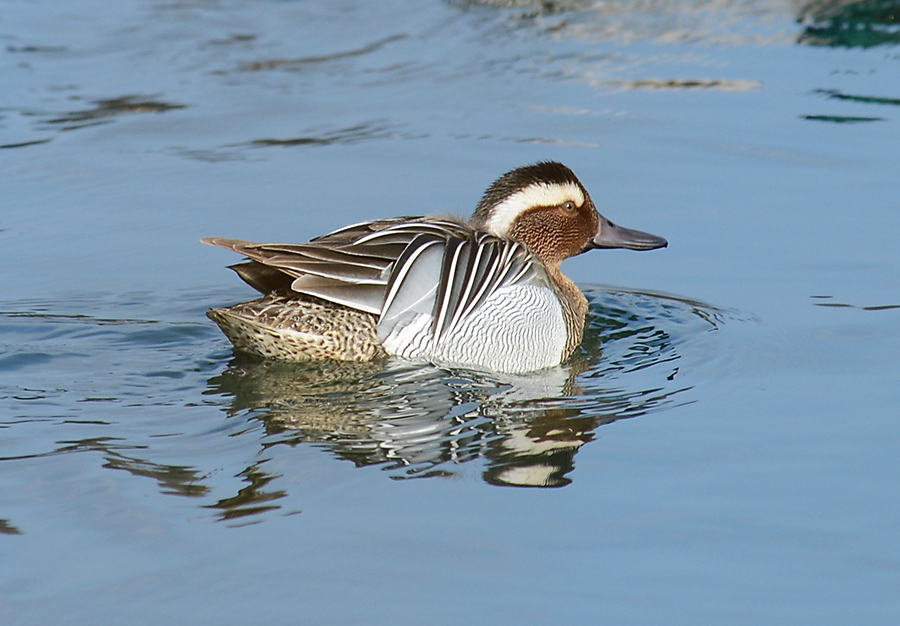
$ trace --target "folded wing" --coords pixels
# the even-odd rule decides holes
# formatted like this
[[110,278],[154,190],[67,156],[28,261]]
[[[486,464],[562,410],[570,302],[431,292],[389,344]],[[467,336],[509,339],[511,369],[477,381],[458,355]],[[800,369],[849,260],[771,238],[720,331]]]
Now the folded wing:
[[395,326],[407,324],[412,317],[430,316],[431,335],[436,341],[448,333],[500,288],[536,281],[549,284],[544,266],[525,245],[476,231],[465,223],[449,219],[406,217],[355,224],[316,238],[305,244],[262,244],[226,238],[205,238],[202,242],[236,251],[250,259],[232,267],[244,281],[263,293],[285,288],[377,315],[380,335],[387,335]]

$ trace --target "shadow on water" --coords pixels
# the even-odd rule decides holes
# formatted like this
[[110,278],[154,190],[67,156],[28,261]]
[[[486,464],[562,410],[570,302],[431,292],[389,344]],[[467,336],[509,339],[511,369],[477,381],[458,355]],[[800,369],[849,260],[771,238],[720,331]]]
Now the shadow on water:
[[[725,319],[720,311],[698,303],[660,296],[595,288],[587,291],[592,309],[582,351],[561,367],[520,377],[428,366],[395,360],[364,364],[326,363],[307,365],[280,363],[236,355],[223,372],[210,378],[207,394],[231,397],[227,412],[233,416],[248,414],[265,425],[264,448],[313,444],[358,467],[381,466],[393,480],[456,475],[464,464],[479,463],[483,480],[496,486],[561,487],[571,483],[577,450],[594,438],[597,427],[622,419],[639,417],[693,401],[679,376],[680,346],[697,334],[717,329]],[[226,518],[241,514],[233,507],[255,507],[252,491],[268,482],[258,465],[244,471],[250,486],[237,498],[218,503]],[[271,505],[272,493],[260,493],[260,499]]]

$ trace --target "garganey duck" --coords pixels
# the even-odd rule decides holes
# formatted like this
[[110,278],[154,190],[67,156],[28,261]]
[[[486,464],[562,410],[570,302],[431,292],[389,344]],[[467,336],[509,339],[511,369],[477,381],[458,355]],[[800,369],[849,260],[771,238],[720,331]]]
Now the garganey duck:
[[586,189],[571,170],[558,162],[542,162],[505,173],[487,189],[469,222],[445,217],[401,217],[354,224],[301,244],[263,244],[224,238],[204,238],[202,242],[230,249],[248,258],[232,267],[244,281],[265,295],[261,298],[208,312],[238,350],[267,358],[296,361],[323,360],[367,361],[390,355],[510,373],[521,373],[557,365],[567,359],[581,342],[588,304],[584,294],[559,268],[563,260],[595,248],[656,249],[668,245],[664,238],[617,226],[598,213]]

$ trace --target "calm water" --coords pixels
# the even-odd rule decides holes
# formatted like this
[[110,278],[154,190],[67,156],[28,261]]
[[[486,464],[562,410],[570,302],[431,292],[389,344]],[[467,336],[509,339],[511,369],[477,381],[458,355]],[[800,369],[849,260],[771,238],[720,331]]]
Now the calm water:
[[[899,2],[683,1],[193,1],[5,0],[0,11],[0,619],[5,624],[346,624],[350,623],[897,624],[900,617],[900,10]],[[301,241],[351,222],[382,216],[470,211],[490,181],[512,167],[551,157],[572,166],[608,218],[667,237],[670,248],[652,253],[596,252],[569,261],[565,269],[588,293],[592,313],[583,350],[559,369],[513,378],[392,361],[368,366],[287,366],[236,357],[204,310],[252,295],[224,266],[237,258],[198,243],[202,235]]]

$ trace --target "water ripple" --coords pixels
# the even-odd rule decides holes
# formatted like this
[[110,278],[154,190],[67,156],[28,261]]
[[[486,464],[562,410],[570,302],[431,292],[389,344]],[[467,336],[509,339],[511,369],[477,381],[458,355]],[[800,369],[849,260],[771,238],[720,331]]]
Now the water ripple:
[[310,66],[362,56],[379,50],[389,44],[407,37],[402,34],[395,34],[361,47],[350,50],[321,55],[310,56],[295,58],[282,58],[248,62],[241,65],[240,69],[244,71],[291,70],[295,71],[304,69]]
[[165,102],[144,96],[134,95],[126,95],[120,97],[96,100],[93,108],[69,112],[62,115],[46,121],[46,124],[57,126],[62,130],[72,130],[109,122],[112,117],[124,114],[151,113],[160,113],[176,109],[185,108],[185,105]]

